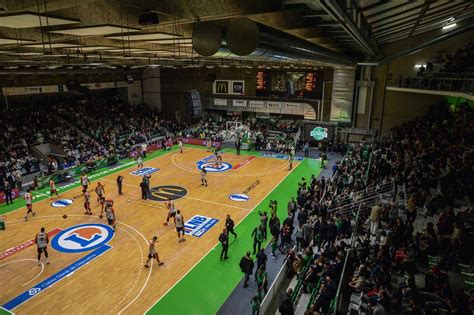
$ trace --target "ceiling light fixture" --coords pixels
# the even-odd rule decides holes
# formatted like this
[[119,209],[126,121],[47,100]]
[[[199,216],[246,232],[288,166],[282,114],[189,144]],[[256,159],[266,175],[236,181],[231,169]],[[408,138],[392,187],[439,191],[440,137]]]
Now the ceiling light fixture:
[[442,30],[445,30],[450,29],[458,25],[455,23],[451,23],[453,24],[449,24],[442,27]]

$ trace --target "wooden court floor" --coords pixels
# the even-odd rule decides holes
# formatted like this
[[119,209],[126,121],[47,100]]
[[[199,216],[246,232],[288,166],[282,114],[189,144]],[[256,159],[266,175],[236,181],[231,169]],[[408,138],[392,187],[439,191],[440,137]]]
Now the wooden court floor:
[[[196,214],[220,221],[200,237],[188,235],[185,242],[179,243],[173,224],[164,227],[167,211],[163,202],[152,200],[141,200],[139,184],[143,178],[130,173],[137,170],[135,166],[92,182],[88,189],[94,189],[98,180],[105,185],[105,197],[113,200],[118,222],[116,231],[108,244],[111,248],[88,262],[90,251],[69,253],[61,252],[49,246],[50,265],[38,266],[36,262],[36,245],[23,248],[18,247],[32,239],[42,226],[48,231],[59,229],[64,230],[77,225],[91,223],[107,224],[106,220],[98,217],[100,209],[95,193],[91,192],[93,216],[84,215],[81,188],[75,188],[61,194],[60,199],[74,200],[73,204],[63,208],[54,208],[50,199],[40,201],[33,204],[36,216],[27,222],[23,219],[26,211],[23,207],[8,214],[7,229],[0,232],[0,254],[17,247],[17,252],[0,258],[0,306],[22,296],[27,300],[13,309],[16,314],[52,314],[67,313],[71,314],[112,313],[142,314],[162,296],[217,244],[217,239],[224,225],[226,215],[230,214],[237,225],[289,172],[287,161],[260,157],[240,156],[228,153],[223,153],[223,160],[233,166],[242,165],[237,169],[231,169],[224,172],[208,174],[209,187],[201,186],[197,162],[212,155],[204,149],[186,148],[184,154],[174,151],[146,162],[144,166],[160,169],[151,175],[151,187],[171,185],[185,188],[188,195],[175,201],[175,205],[180,209],[186,221]],[[148,252],[147,240],[151,239],[154,235],[158,236],[157,249],[165,266],[158,267],[155,263],[148,269],[143,268]],[[246,203],[229,200],[229,194],[245,193],[251,198]],[[62,278],[50,286],[46,286],[39,292],[32,291],[37,284],[53,278]],[[119,173],[124,177],[123,195],[118,195],[115,180]],[[81,267],[64,276],[64,269],[82,260],[86,260]],[[68,217],[63,219],[65,213]]]

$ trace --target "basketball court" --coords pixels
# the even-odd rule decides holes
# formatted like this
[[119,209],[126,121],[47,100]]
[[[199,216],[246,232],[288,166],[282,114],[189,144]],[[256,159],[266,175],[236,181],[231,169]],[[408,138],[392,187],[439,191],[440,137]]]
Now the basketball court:
[[[156,304],[186,279],[191,280],[188,273],[199,263],[203,264],[212,254],[215,268],[233,269],[238,268],[233,259],[223,262],[218,259],[218,237],[225,225],[225,218],[228,213],[237,224],[252,213],[252,222],[237,228],[237,234],[252,228],[258,223],[258,211],[251,211],[291,174],[287,161],[281,158],[264,157],[253,155],[237,155],[224,151],[222,166],[214,166],[214,156],[204,148],[186,147],[183,154],[174,150],[146,160],[144,169],[138,170],[135,165],[98,179],[94,179],[89,186],[93,216],[84,215],[82,188],[77,187],[61,192],[59,200],[44,199],[33,203],[36,216],[25,223],[24,216],[26,211],[23,206],[7,214],[6,230],[1,232],[0,247],[0,302],[4,309],[18,314],[37,313],[122,313],[139,314],[149,311],[164,314]],[[105,219],[99,219],[100,207],[93,190],[99,181],[105,185],[105,198],[114,200],[114,207],[117,218],[117,229],[115,233]],[[174,224],[163,225],[168,211],[163,203],[170,196],[184,217],[186,232],[186,241],[179,244]],[[38,266],[36,259],[36,247],[32,240],[43,226],[50,236],[49,253],[51,263]],[[148,269],[144,268],[148,252],[148,242],[154,235],[158,236],[157,250],[164,265],[157,267],[156,262]],[[231,244],[229,254],[238,261],[242,253],[233,251],[233,247],[247,246],[251,235],[243,235]],[[139,185],[144,174],[151,174],[149,200],[142,200]],[[203,165],[208,169],[208,187],[201,186],[200,172]],[[186,288],[199,294],[199,289],[212,274],[206,275],[201,274],[202,278],[196,282],[196,288]],[[118,175],[123,175],[123,195],[118,194],[115,180]],[[227,279],[219,279],[231,287],[237,276],[233,274]],[[268,204],[263,203],[258,210],[268,211]],[[293,184],[301,176],[293,174]],[[190,313],[206,313],[205,308]],[[281,204],[279,211],[285,211],[286,204]],[[299,162],[295,161],[293,167],[297,168]],[[305,159],[301,164],[309,163]]]

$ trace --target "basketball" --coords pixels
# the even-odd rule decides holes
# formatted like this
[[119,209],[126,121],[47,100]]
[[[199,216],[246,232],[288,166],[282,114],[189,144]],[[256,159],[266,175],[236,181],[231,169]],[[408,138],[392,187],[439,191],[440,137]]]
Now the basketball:
[[63,216],[63,219],[66,219],[67,217],[67,215],[65,213]]
[[99,214],[99,218],[102,219],[103,217],[102,213],[100,216]]

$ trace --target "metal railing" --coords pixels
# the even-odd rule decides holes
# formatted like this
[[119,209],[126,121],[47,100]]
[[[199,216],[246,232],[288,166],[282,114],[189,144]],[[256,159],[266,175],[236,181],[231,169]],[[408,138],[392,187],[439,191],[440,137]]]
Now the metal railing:
[[470,78],[438,78],[435,77],[431,78],[407,78],[400,80],[395,84],[390,84],[391,87],[406,88],[422,89],[442,91],[461,92],[474,92],[474,79]]

